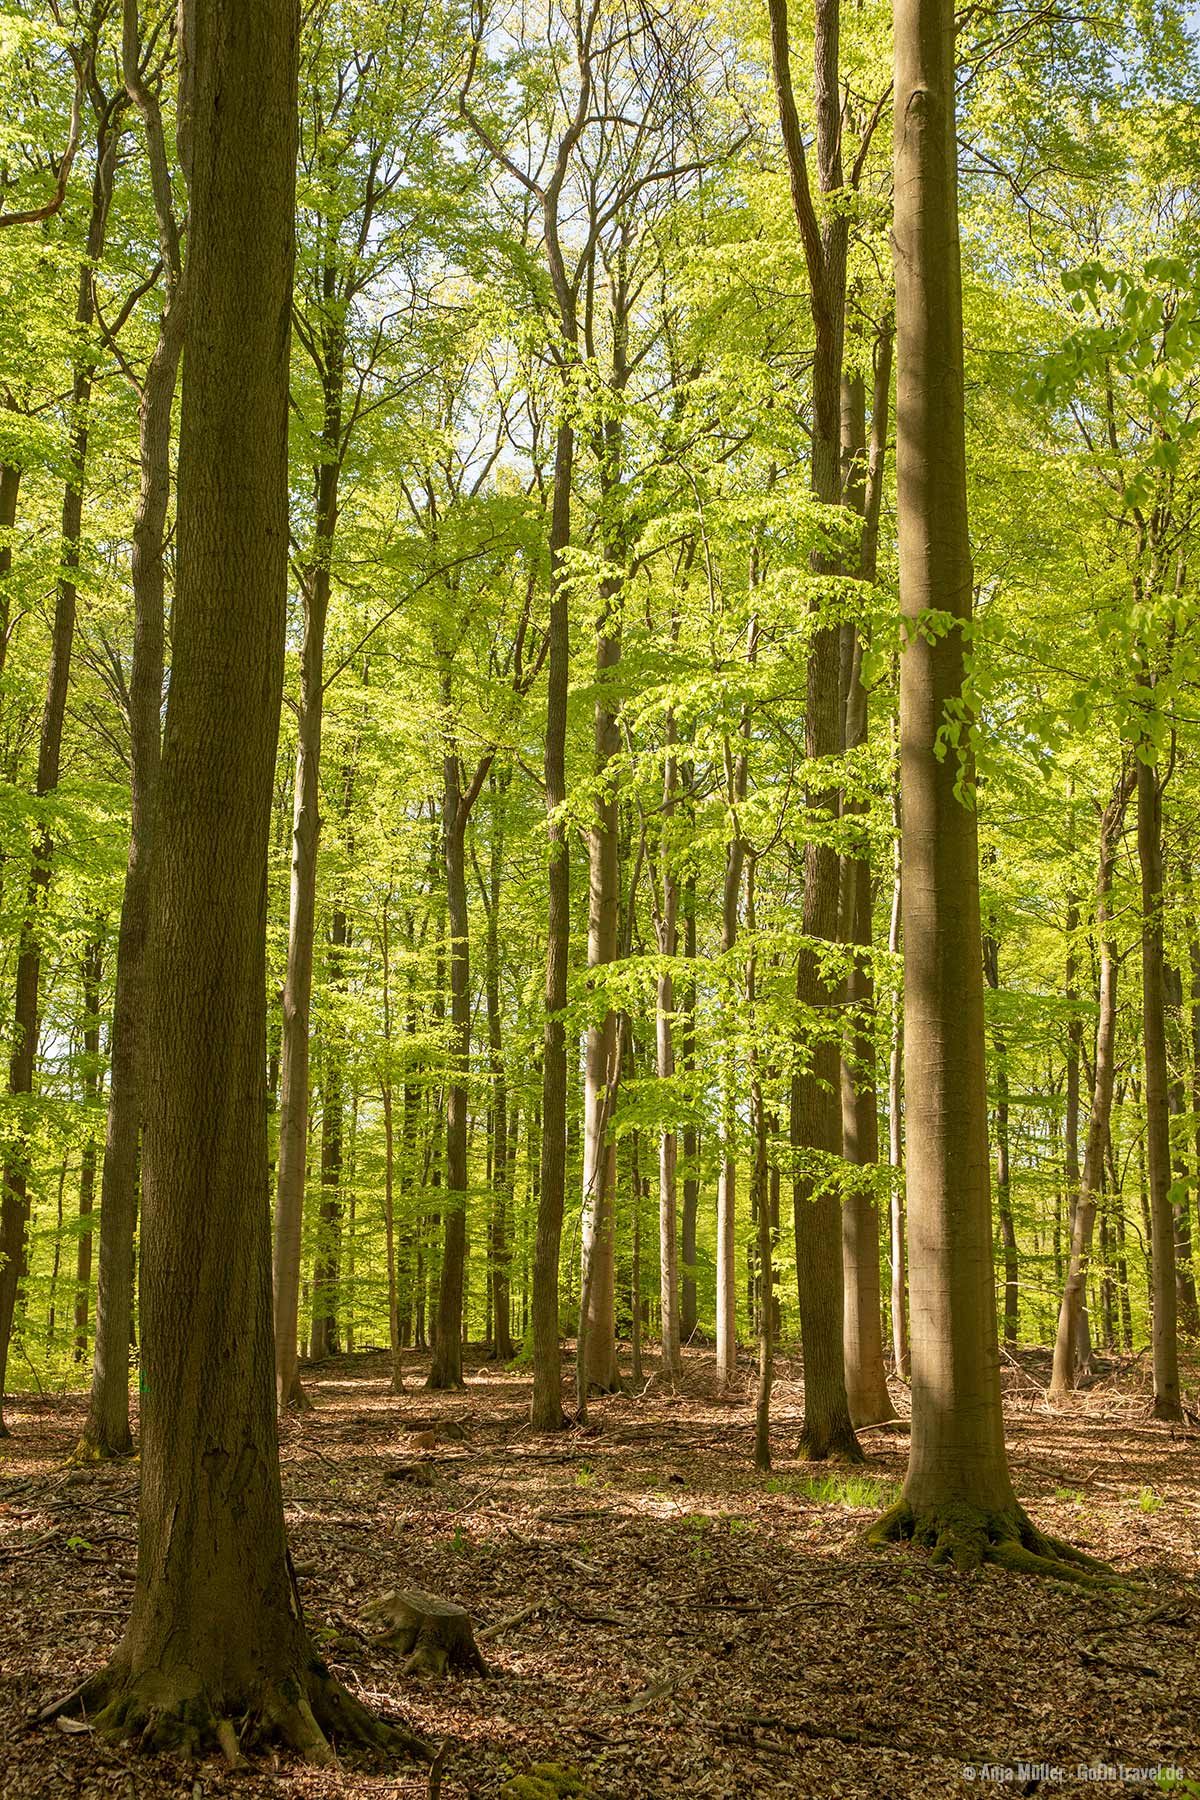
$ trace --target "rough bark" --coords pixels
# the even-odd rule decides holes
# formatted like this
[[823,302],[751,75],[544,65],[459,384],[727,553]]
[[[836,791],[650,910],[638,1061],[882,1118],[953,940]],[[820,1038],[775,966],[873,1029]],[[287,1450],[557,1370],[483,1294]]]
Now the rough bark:
[[194,312],[183,389],[172,681],[164,744],[147,974],[149,1069],[143,1176],[142,1295],[143,1410],[138,1562],[130,1622],[109,1666],[48,1712],[80,1711],[97,1733],[199,1754],[275,1736],[309,1759],[331,1765],[337,1747],[414,1744],[378,1723],[335,1682],[309,1642],[285,1542],[274,1405],[265,1097],[265,949],[267,853],[282,677],[287,569],[287,411],[299,18],[294,0],[264,0],[255,8],[213,0],[184,8],[182,118],[192,203],[188,253]]

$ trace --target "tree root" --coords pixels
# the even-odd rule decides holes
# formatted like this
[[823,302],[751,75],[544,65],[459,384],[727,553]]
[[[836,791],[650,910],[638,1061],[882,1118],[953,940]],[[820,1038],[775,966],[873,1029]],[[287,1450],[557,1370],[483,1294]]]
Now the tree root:
[[961,1503],[916,1511],[903,1497],[868,1528],[864,1541],[874,1545],[907,1540],[930,1549],[933,1564],[952,1563],[959,1572],[972,1570],[987,1562],[1017,1572],[1062,1580],[1091,1588],[1107,1588],[1123,1585],[1109,1565],[1036,1528],[1020,1506],[995,1513]]
[[866,1458],[852,1426],[847,1419],[843,1424],[828,1428],[818,1428],[805,1421],[795,1452],[797,1460],[813,1462],[829,1462],[851,1465],[863,1464]]
[[313,1766],[337,1767],[340,1755],[375,1763],[388,1763],[401,1756],[431,1762],[434,1753],[423,1740],[400,1723],[376,1717],[338,1683],[319,1659],[311,1656],[301,1675],[264,1677],[253,1696],[241,1695],[237,1704],[218,1700],[181,1672],[175,1680],[156,1669],[135,1675],[117,1661],[35,1715],[30,1725],[46,1724],[60,1718],[81,1718],[99,1738],[131,1743],[147,1753],[171,1753],[195,1760],[219,1751],[232,1766],[244,1751],[253,1752],[272,1744],[282,1746]]
[[96,1465],[112,1461],[127,1461],[133,1459],[135,1455],[132,1438],[122,1446],[116,1447],[108,1443],[85,1435],[79,1441],[68,1460],[68,1466]]

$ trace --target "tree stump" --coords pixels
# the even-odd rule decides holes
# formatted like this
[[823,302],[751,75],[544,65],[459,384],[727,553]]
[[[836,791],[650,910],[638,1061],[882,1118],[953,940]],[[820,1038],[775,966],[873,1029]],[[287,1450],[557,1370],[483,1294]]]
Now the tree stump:
[[450,1666],[487,1677],[489,1670],[477,1646],[470,1614],[461,1606],[418,1590],[395,1590],[384,1595],[367,1609],[367,1617],[387,1624],[377,1641],[406,1657],[402,1673],[443,1676]]

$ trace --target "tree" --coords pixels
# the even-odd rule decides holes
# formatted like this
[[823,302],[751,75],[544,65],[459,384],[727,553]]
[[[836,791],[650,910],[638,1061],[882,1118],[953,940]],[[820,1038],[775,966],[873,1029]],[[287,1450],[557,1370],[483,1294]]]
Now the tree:
[[331,1741],[382,1746],[399,1740],[338,1686],[310,1645],[287,1553],[275,1432],[265,1101],[265,885],[269,816],[281,692],[287,557],[287,378],[292,264],[298,5],[282,0],[247,9],[228,0],[195,0],[183,12],[182,155],[191,195],[188,261],[194,323],[183,385],[174,651],[163,757],[148,967],[150,1079],[145,1143],[142,1258],[143,1424],[138,1573],[129,1624],[111,1663],[51,1712],[82,1711],[100,1734],[139,1737],[148,1748],[239,1751],[232,1718],[249,1720],[241,1742],[275,1735],[310,1760],[332,1763]]
[[904,1033],[913,1397],[911,1456],[902,1497],[871,1530],[874,1540],[909,1536],[962,1569],[989,1559],[1013,1568],[1091,1581],[1100,1565],[1037,1532],[1016,1501],[1005,1452],[993,1279],[978,849],[968,711],[964,696],[973,593],[966,492],[962,312],[957,205],[954,12],[949,0],[897,0],[895,58],[895,236],[897,387],[897,466],[901,599],[905,636],[899,665],[905,997]]

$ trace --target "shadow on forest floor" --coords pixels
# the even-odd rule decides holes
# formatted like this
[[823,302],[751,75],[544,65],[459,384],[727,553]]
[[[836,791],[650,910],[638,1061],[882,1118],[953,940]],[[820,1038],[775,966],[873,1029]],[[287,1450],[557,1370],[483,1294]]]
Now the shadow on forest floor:
[[[728,1796],[854,1796],[922,1800],[973,1792],[1153,1794],[1151,1780],[1080,1780],[1078,1765],[1179,1766],[1200,1781],[1200,1434],[1151,1423],[1145,1362],[1111,1366],[1063,1412],[1048,1409],[1044,1352],[1006,1362],[1007,1435],[1017,1489],[1038,1526],[1112,1562],[1146,1591],[1099,1595],[988,1568],[960,1577],[907,1548],[864,1551],[858,1534],[903,1478],[907,1439],[897,1431],[867,1431],[868,1467],[847,1476],[792,1460],[803,1394],[796,1367],[782,1357],[775,1409],[776,1469],[765,1479],[752,1470],[752,1368],[735,1402],[715,1400],[708,1354],[692,1349],[678,1395],[653,1378],[643,1392],[593,1402],[591,1430],[536,1440],[527,1428],[528,1378],[468,1354],[466,1392],[430,1395],[421,1386],[428,1360],[410,1355],[407,1393],[390,1396],[383,1354],[339,1358],[305,1373],[315,1409],[283,1427],[283,1483],[290,1539],[310,1624],[323,1653],[349,1686],[435,1740],[450,1737],[441,1800],[499,1796],[510,1777],[543,1761],[580,1771],[589,1800],[722,1800]],[[195,1800],[218,1795],[289,1800],[399,1800],[427,1793],[427,1774],[181,1766],[22,1726],[25,1716],[102,1662],[121,1634],[135,1564],[136,1464],[89,1470],[64,1466],[82,1428],[83,1398],[12,1399],[0,1478],[0,1800]],[[368,1602],[391,1587],[420,1587],[467,1606],[480,1628],[499,1626],[484,1646],[494,1678],[407,1679],[362,1622]],[[963,1776],[966,1765],[1011,1765],[1010,1783]],[[429,1465],[429,1488],[389,1478],[410,1461]],[[1017,1763],[1054,1766],[1066,1780],[1017,1772]],[[414,1431],[439,1433],[433,1449],[413,1445]]]

